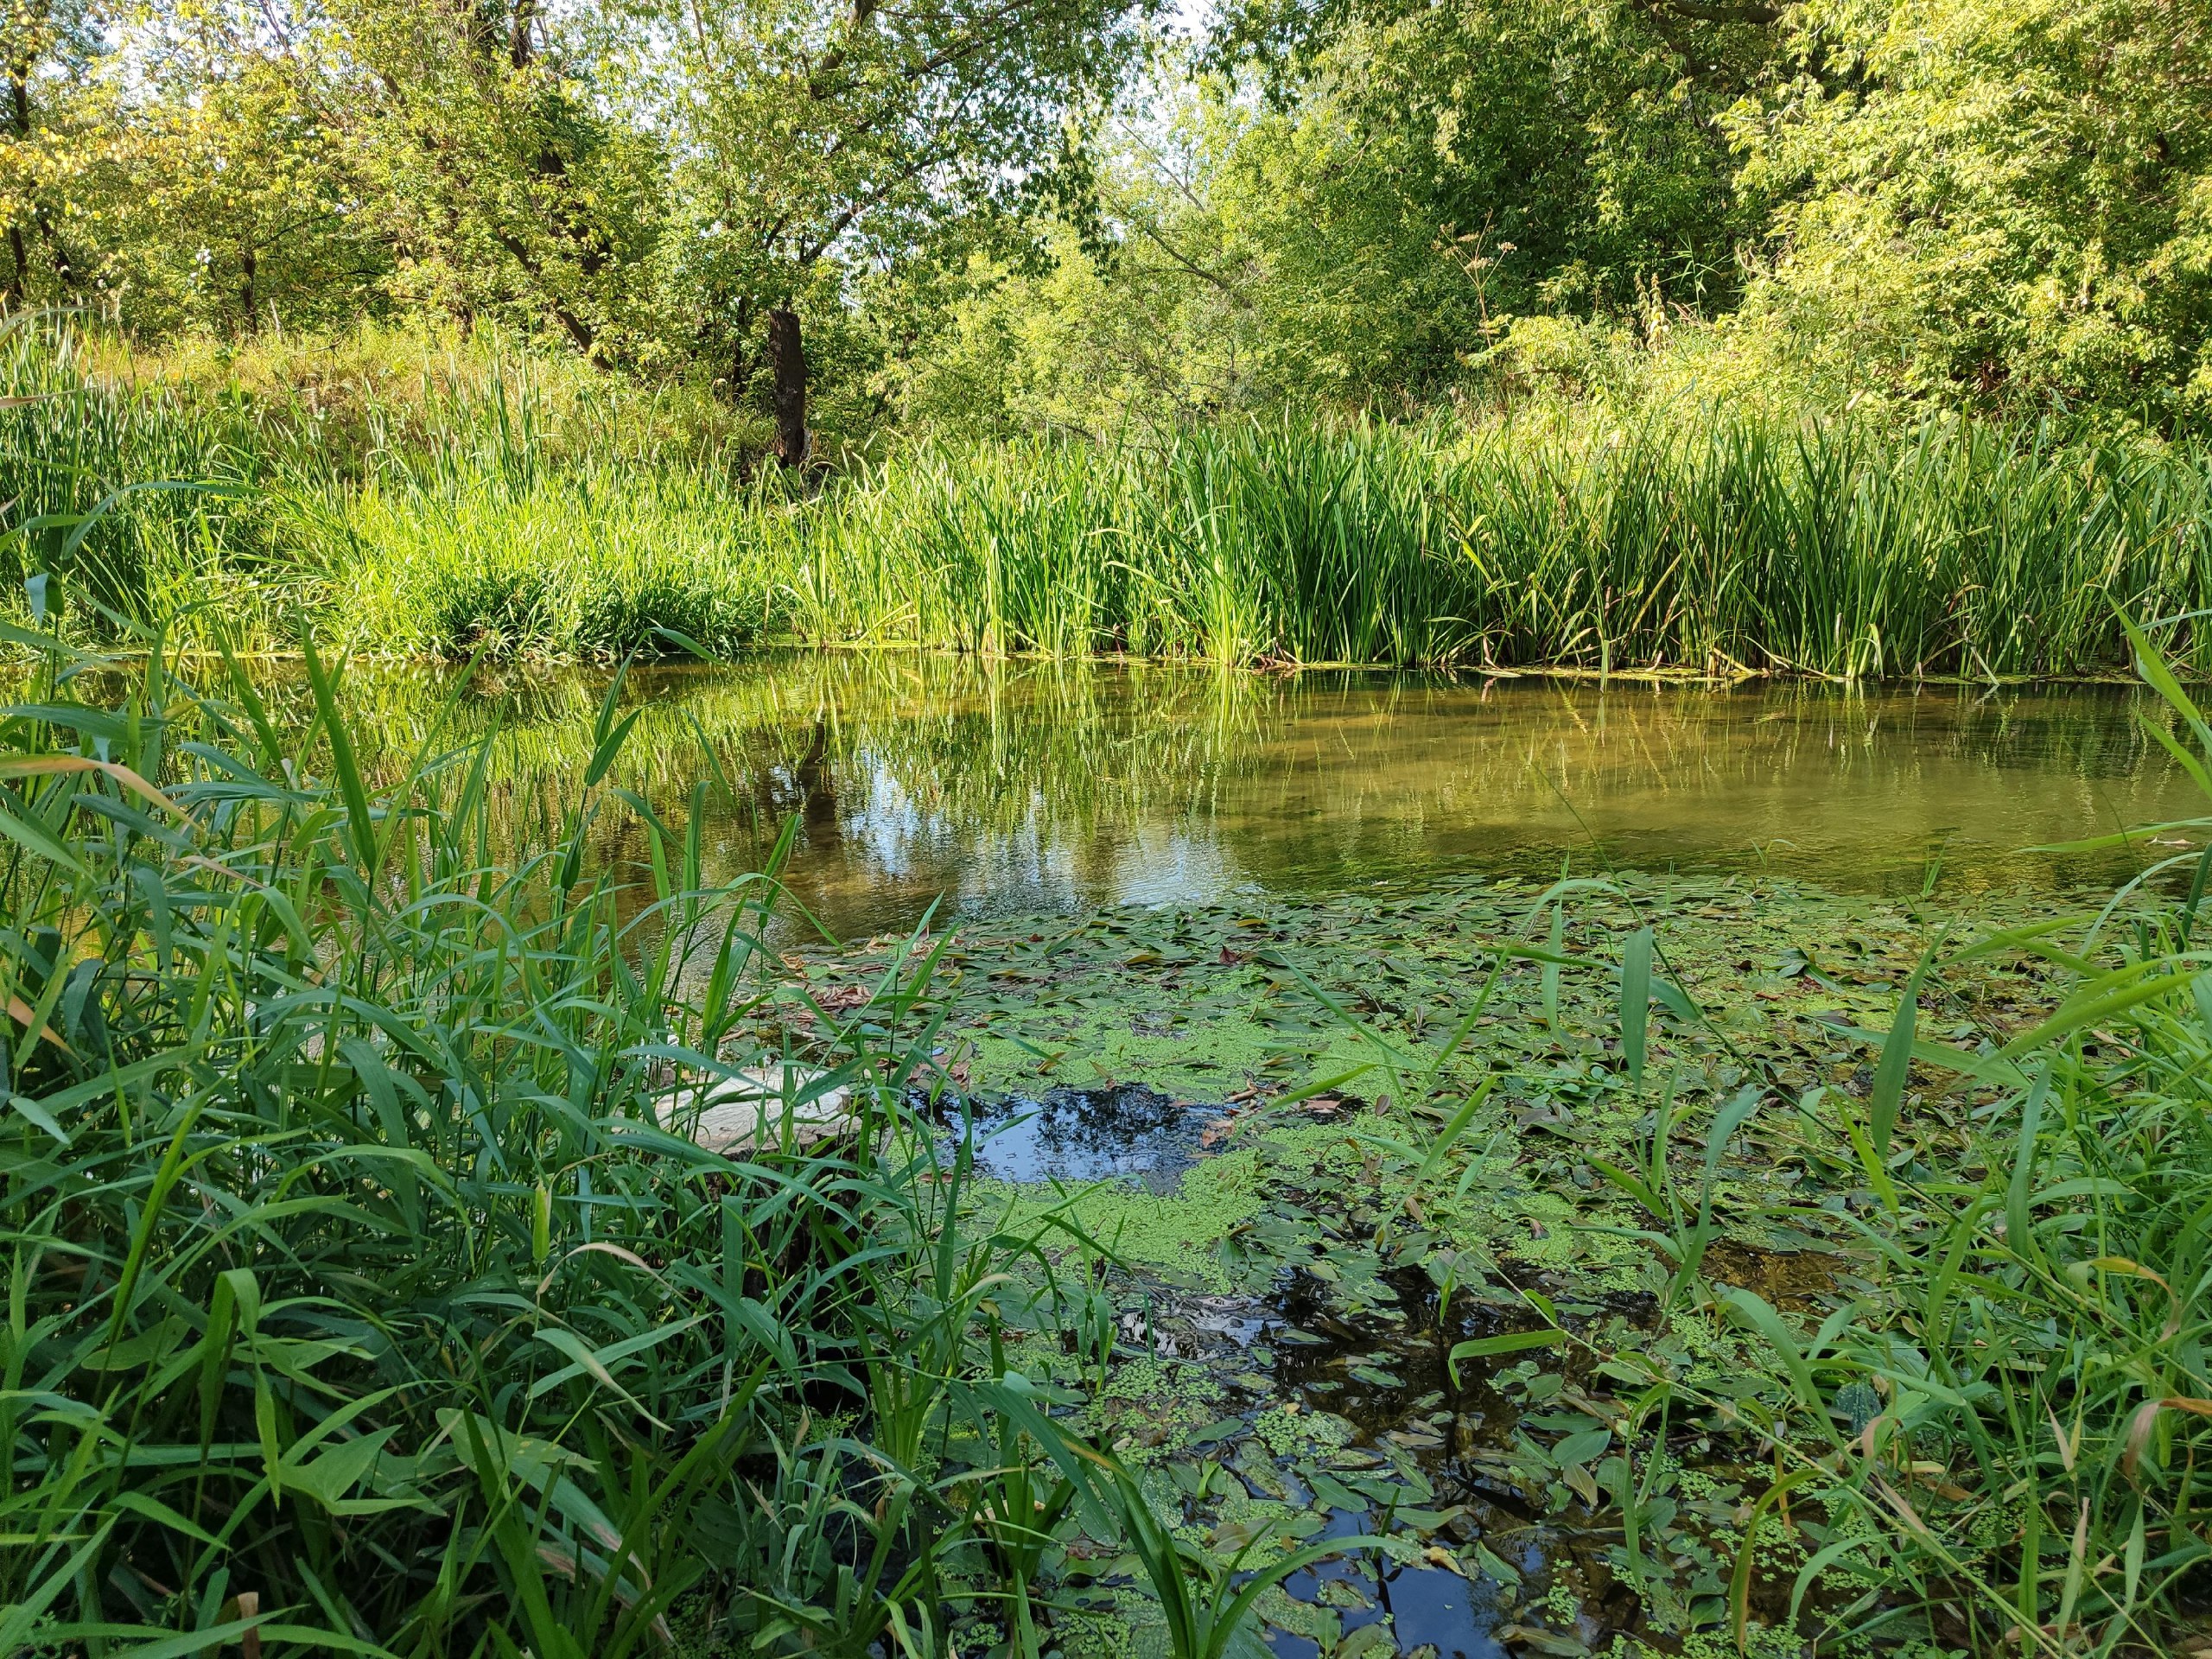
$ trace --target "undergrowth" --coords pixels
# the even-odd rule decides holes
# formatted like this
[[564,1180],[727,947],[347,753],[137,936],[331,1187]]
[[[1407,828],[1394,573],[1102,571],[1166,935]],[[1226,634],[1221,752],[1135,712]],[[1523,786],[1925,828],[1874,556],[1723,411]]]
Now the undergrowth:
[[[375,654],[594,656],[728,650],[757,638],[1066,657],[1109,653],[1258,661],[1804,672],[1853,678],[2052,676],[2124,671],[2128,654],[2113,615],[2191,618],[2212,601],[2212,461],[2190,445],[1946,420],[1912,428],[1713,409],[1531,405],[1516,414],[1414,427],[1287,418],[1192,428],[1166,439],[920,442],[809,480],[759,468],[742,435],[670,395],[552,376],[459,346],[394,373],[372,349],[285,361],[253,378],[137,373],[109,347],[18,319],[0,345],[0,498],[11,501],[5,590],[42,573],[82,638],[112,637],[111,611],[206,645],[198,605],[220,601],[234,641],[296,650],[307,627]],[[2212,637],[2184,623],[2168,649],[2191,670],[2212,671]],[[79,520],[115,490],[151,480],[216,488],[135,489],[74,541]]]

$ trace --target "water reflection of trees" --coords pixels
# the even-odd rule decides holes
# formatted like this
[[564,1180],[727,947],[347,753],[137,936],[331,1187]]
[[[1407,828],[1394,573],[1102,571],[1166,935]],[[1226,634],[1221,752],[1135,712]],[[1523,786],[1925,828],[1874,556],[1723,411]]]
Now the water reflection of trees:
[[[1788,843],[1808,874],[1831,880],[1882,861],[1902,867],[1948,836],[1953,879],[2012,880],[2027,870],[1997,852],[2158,816],[2170,768],[2132,718],[2133,695],[2118,690],[1862,690],[1781,682],[1734,690],[1323,672],[1276,677],[1179,667],[986,662],[973,658],[855,653],[776,658],[728,670],[657,669],[632,673],[623,697],[639,716],[610,781],[639,792],[673,826],[683,823],[697,785],[707,784],[709,874],[749,868],[785,818],[799,818],[794,882],[830,905],[872,889],[1017,889],[1109,896],[1163,859],[1215,859],[1217,879],[1338,880],[1416,868],[1423,859],[1551,858],[1589,827],[1646,861],[1751,856],[1754,843]],[[559,822],[590,752],[604,676],[512,671],[472,686],[446,718],[454,743],[497,728],[499,793],[517,837],[527,840]],[[393,747],[428,741],[445,685],[435,673],[359,676],[352,693]],[[601,832],[626,844],[638,830],[609,814]],[[2091,874],[2047,863],[2044,875]]]

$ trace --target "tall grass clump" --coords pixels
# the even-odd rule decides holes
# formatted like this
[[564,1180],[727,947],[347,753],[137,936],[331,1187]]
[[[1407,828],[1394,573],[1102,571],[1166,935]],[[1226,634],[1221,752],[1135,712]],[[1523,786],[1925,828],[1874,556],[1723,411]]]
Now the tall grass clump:
[[[0,1114],[0,1461],[5,1465],[0,1650],[613,1655],[666,1647],[671,1619],[709,1618],[749,1650],[862,1655],[887,1639],[943,1649],[950,1620],[1026,1629],[1037,1552],[1071,1504],[1107,1526],[1084,1457],[1002,1359],[996,1322],[1023,1306],[1007,1270],[1026,1257],[1050,1294],[1039,1236],[965,1223],[966,1155],[945,1162],[904,1103],[930,1075],[930,1032],[906,1028],[927,965],[890,969],[869,1008],[779,1016],[780,963],[760,941],[773,881],[702,882],[701,801],[680,834],[603,783],[627,726],[607,699],[584,783],[534,838],[494,833],[488,740],[446,753],[427,741],[383,790],[365,779],[337,681],[311,654],[306,727],[276,721],[242,675],[215,696],[171,677],[158,638],[133,672],[23,634],[43,664],[36,697],[0,715],[0,994],[9,1103]],[[749,1141],[722,1156],[688,1135],[681,1095],[804,1049]],[[850,1090],[849,1133],[808,1148],[793,1128],[813,1102]],[[635,864],[612,865],[591,851],[594,820],[638,811]]]
[[[1605,1356],[1621,1376],[1643,1382],[1638,1415],[1699,1425],[1771,1462],[1773,1482],[1747,1509],[1730,1600],[1739,1647],[1756,1624],[1885,1649],[2113,1658],[2186,1651],[2212,1584],[2212,951],[2202,938],[2209,852],[2194,850],[2155,862],[2106,910],[1930,948],[1900,1001],[1865,1090],[1820,1086],[1798,1096],[1806,1162],[1827,1172],[1823,1205],[1776,1209],[1769,1219],[1835,1242],[1836,1285],[1797,1313],[1707,1277],[1714,1173],[1777,1082],[1755,1080],[1713,1118],[1698,1188],[1670,1173],[1670,1145],[1689,1116],[1671,1094],[1649,1117],[1643,1167],[1601,1171],[1650,1211],[1650,1241],[1675,1268],[1666,1311],[1728,1327],[1751,1355],[1741,1385],[1715,1389],[1633,1353]],[[1979,960],[2027,953],[2070,980],[2054,1008],[2021,1029],[1954,1025],[1968,1004],[1947,982]],[[2120,624],[2141,671],[2168,705],[2153,730],[2212,798],[2212,726],[2143,632]],[[1643,1019],[1624,992],[1624,1046],[1642,1052]],[[2158,829],[2212,830],[2209,817]]]
[[260,448],[303,474],[355,483],[396,467],[417,474],[434,467],[461,475],[511,467],[519,460],[554,470],[602,465],[640,472],[713,465],[725,456],[762,452],[773,435],[759,419],[685,384],[643,384],[603,372],[567,351],[547,351],[488,325],[463,330],[421,321],[401,326],[365,320],[348,328],[302,334],[268,330],[243,340],[185,334],[151,349],[103,329],[73,323],[47,331],[48,348],[69,353],[82,376],[119,391],[162,397],[186,408],[234,408],[255,426]]
[[[2212,461],[2198,451],[1943,423],[1902,434],[1847,421],[1789,425],[1694,410],[1675,420],[1529,417],[1460,429],[1252,423],[1191,430],[1152,448],[1061,442],[918,448],[846,480],[814,508],[784,546],[787,624],[804,639],[892,640],[956,649],[1203,656],[1219,660],[1805,672],[1852,678],[2060,675],[2118,671],[2127,658],[2113,607],[2180,617],[2212,601]],[[2177,645],[2194,668],[2212,668],[2212,639],[2191,628]]]
[[[18,314],[0,332],[0,578],[11,596],[38,577],[73,632],[97,643],[131,625],[164,625],[181,643],[212,651],[208,613],[219,607],[226,639],[258,650],[296,651],[309,626],[350,641],[370,616],[382,652],[466,655],[471,648],[606,656],[659,645],[671,627],[718,650],[736,645],[756,627],[760,594],[728,580],[723,548],[748,516],[724,488],[747,441],[743,421],[683,388],[644,389],[486,334],[451,339],[365,325],[346,335],[266,338],[226,350],[189,340],[153,354],[67,319]],[[525,558],[545,574],[543,599],[499,594]],[[366,546],[377,556],[365,576],[354,555]]]
[[698,488],[693,481],[595,469],[510,482],[496,475],[439,486],[404,480],[375,483],[350,496],[341,508],[298,529],[332,588],[350,597],[330,607],[333,632],[362,652],[395,656],[464,658],[480,649],[501,655],[620,657],[639,652],[730,655],[753,642],[761,632],[772,596],[753,555],[759,521],[724,495]]
[[126,390],[90,373],[77,335],[26,312],[0,321],[0,591],[21,596],[30,582],[35,609],[49,600],[59,613],[69,600],[82,617],[119,616],[149,623],[217,601],[226,609],[233,636],[261,644],[296,639],[302,618],[290,563],[276,555],[258,521],[254,502],[271,480],[252,422],[225,401],[190,404],[170,391]]
[[841,483],[780,542],[788,625],[804,639],[896,641],[959,649],[1074,655],[1104,652],[1241,662],[1281,657],[1305,662],[1391,663],[1448,660],[1459,654],[1462,629],[1452,613],[1461,580],[1437,554],[1447,544],[1424,448],[1375,430],[1247,425],[1190,432],[1156,449],[1040,440],[986,447],[921,447]]
[[[41,576],[86,601],[67,614],[89,639],[161,622],[203,648],[207,601],[218,601],[237,639],[293,650],[308,627],[385,654],[613,655],[766,639],[1058,657],[1113,654],[1253,662],[1809,673],[1847,678],[2054,677],[2124,671],[2128,658],[2115,613],[2190,619],[2212,604],[2212,457],[2202,447],[2078,430],[1680,406],[1556,405],[1418,427],[1287,415],[1115,440],[917,441],[804,480],[757,466],[757,432],[691,390],[637,385],[482,338],[444,340],[383,332],[140,359],[107,337],[19,321],[0,340],[0,577]],[[2212,631],[2184,622],[2168,642],[2178,663],[2212,673]]]

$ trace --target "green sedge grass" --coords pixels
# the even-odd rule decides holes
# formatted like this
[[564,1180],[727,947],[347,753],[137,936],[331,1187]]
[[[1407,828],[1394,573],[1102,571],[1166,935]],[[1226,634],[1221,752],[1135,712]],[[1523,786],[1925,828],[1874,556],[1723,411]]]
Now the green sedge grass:
[[[111,611],[203,646],[208,601],[220,605],[234,642],[293,651],[308,627],[354,650],[391,656],[718,654],[760,639],[1071,658],[1109,653],[1217,661],[1808,673],[1847,679],[2055,677],[2124,671],[2128,652],[2113,616],[2191,617],[2212,602],[2212,461],[2201,448],[2051,428],[1775,418],[1713,409],[1551,408],[1412,426],[1284,415],[1120,440],[918,441],[810,480],[753,466],[738,435],[679,421],[649,395],[465,354],[406,378],[361,369],[336,417],[312,386],[286,397],[117,375],[86,338],[23,319],[0,340],[0,498],[12,502],[0,576],[50,574],[77,629],[98,639]],[[142,492],[118,502],[64,557],[69,529],[119,486],[152,479],[221,485],[223,494]],[[2212,633],[2184,625],[2166,648],[2193,671],[2212,670]]]
[[[265,1652],[606,1655],[664,1647],[677,1604],[701,1596],[756,1649],[864,1654],[886,1630],[929,1628],[965,1605],[1024,1616],[1035,1546],[1006,1529],[1007,1491],[1090,1502],[1095,1470],[979,1333],[984,1302],[1021,1257],[1052,1281],[1037,1236],[963,1221],[964,1160],[945,1163],[907,1102],[929,1073],[929,1032],[899,1030],[931,957],[894,969],[868,1010],[817,1014],[792,1090],[852,1089],[859,1118],[843,1145],[796,1151],[776,1129],[734,1160],[702,1150],[666,1118],[670,1092],[755,1058],[780,962],[762,939],[776,897],[773,873],[707,882],[698,823],[672,832],[607,782],[632,722],[603,701],[584,778],[531,836],[493,814],[490,734],[448,748],[434,720],[404,766],[365,772],[338,667],[309,651],[306,709],[274,713],[241,670],[213,690],[179,680],[157,636],[134,671],[22,632],[41,656],[40,684],[6,715],[0,791],[0,977],[10,1103],[0,1116],[0,1240],[9,1316],[0,1336],[0,1648],[189,1652],[250,1637]],[[620,869],[592,849],[594,821],[634,810],[650,848]]]

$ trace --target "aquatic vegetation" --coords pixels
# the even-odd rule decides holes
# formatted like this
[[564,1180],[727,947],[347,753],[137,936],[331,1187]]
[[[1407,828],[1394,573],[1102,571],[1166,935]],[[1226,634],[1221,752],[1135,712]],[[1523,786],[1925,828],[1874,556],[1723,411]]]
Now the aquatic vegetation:
[[795,539],[790,625],[809,640],[896,640],[969,650],[1190,655],[1224,662],[1570,664],[1595,669],[1783,670],[1866,678],[2086,672],[2126,661],[2112,611],[2178,615],[2196,604],[2208,547],[2204,467],[2189,451],[2065,443],[2042,434],[1942,423],[1901,438],[1843,422],[1800,426],[1680,412],[1623,424],[1532,416],[1462,430],[1277,422],[1193,429],[1154,448],[1045,442],[906,452],[830,493]]
[[350,497],[327,524],[304,520],[298,528],[328,563],[327,581],[350,600],[329,609],[333,642],[395,656],[586,656],[610,661],[635,654],[730,656],[751,645],[762,631],[771,595],[764,584],[749,579],[748,524],[699,492],[639,487],[659,480],[569,475],[518,488],[479,482],[423,500],[416,485],[373,483]]
[[[1178,1259],[1128,1252],[1116,1285],[1117,1395],[1148,1390],[1166,1434],[1155,1468],[1197,1528],[1237,1539],[1243,1499],[1216,1486],[1378,1529],[1395,1548],[1344,1594],[1391,1622],[1389,1641],[1491,1638],[1544,1651],[1648,1651],[1651,1641],[1777,1653],[1803,1635],[1999,1651],[2031,1611],[2098,1652],[2157,1651],[2206,1554],[2188,1522],[2196,1402],[2195,1286],[2205,1018],[2193,1001],[2195,903],[2140,885],[2098,918],[2051,899],[1979,900],[1969,919],[1937,900],[1850,900],[1772,880],[1621,874],[1599,881],[1437,881],[1350,896],[1110,912],[1058,932],[1018,981],[944,985],[944,1026],[1049,1057],[1066,1007],[1109,1029],[1116,1007],[1174,1026],[1242,1020],[1250,1054],[1227,1130],[1182,1181],[1224,1163],[1251,1177],[1249,1208],[1224,1225],[1193,1204],[1179,1228]],[[1326,1579],[1258,1604],[1277,1629],[1340,1641],[1352,1627],[1316,1600]],[[1173,1402],[1188,1385],[1147,1355],[1212,1365],[1230,1414],[1194,1431]],[[1112,1183],[1085,1197],[1087,1231],[1175,1200]],[[1038,925],[1017,916],[963,926],[971,960],[1020,951]],[[1474,1586],[1431,1598],[1456,1624],[1407,1622],[1424,1572]],[[1297,1406],[1351,1419],[1351,1440],[1300,1438]],[[1205,1230],[1221,1272],[1193,1290],[1181,1249]],[[1514,1560],[1532,1513],[1543,1548]],[[2200,852],[2169,866],[2184,888]]]
[[[14,1099],[6,1205],[28,1325],[9,1362],[44,1406],[10,1408],[26,1631],[370,1633],[390,1651],[427,1650],[513,1616],[548,1652],[645,1643],[662,1618],[767,1648],[1048,1631],[1072,1654],[1115,1629],[1208,1651],[1252,1618],[1319,1643],[1411,1647],[1454,1630],[1546,1653],[1720,1641],[1767,1653],[1784,1631],[1994,1649],[2030,1611],[2117,1655],[2165,1630],[2199,1560],[2188,1472],[2205,1384],[2195,1350],[2205,1027],[2194,1000],[2196,903],[2144,885],[2079,936],[2058,898],[1980,900],[1967,923],[1934,899],[1847,899],[1760,875],[1440,879],[1329,896],[1104,912],[1072,925],[1001,915],[926,938],[764,950],[769,887],[706,884],[701,812],[618,867],[592,853],[590,794],[538,844],[490,852],[487,748],[417,735],[422,760],[372,790],[319,664],[293,739],[244,679],[196,692],[151,666],[121,716],[67,698],[112,671],[53,652],[40,701],[15,711],[8,814]],[[1120,1027],[1208,1085],[1200,1103],[1083,1081],[1175,1141],[1173,1160],[1053,1190],[1050,1157],[1097,1153],[1080,1134],[1039,1139],[1026,1178],[981,1179],[959,1104],[998,1100],[987,1053],[1022,1054],[1025,1087],[1098,1069],[1069,1041]],[[840,1151],[728,1163],[660,1130],[652,1105],[671,1074],[767,1045],[830,1067],[890,1132]],[[601,698],[594,790],[605,791],[626,733],[620,692]],[[108,1458],[121,1434],[177,1462]],[[79,1567],[121,1550],[96,1594]],[[400,1566],[347,1575],[359,1548]]]
[[271,1652],[623,1654],[665,1644],[672,1616],[708,1620],[751,1651],[863,1651],[891,1627],[1022,1617],[1035,1546],[1006,1505],[1041,1503],[1046,1531],[1100,1479],[995,1338],[1006,1268],[1067,1230],[969,1230],[965,1165],[941,1164],[904,1103],[928,1052],[822,1037],[792,1087],[852,1090],[857,1116],[843,1144],[794,1153],[772,1130],[742,1162],[704,1151],[666,1120],[674,1089],[745,1064],[744,1027],[786,971],[760,940],[772,882],[702,883],[699,837],[643,821],[658,876],[629,900],[585,835],[626,725],[605,700],[593,777],[541,843],[493,844],[483,742],[443,748],[435,728],[397,779],[372,787],[329,672],[308,658],[313,720],[281,729],[243,672],[200,690],[175,677],[159,639],[130,672],[33,637],[43,662],[34,699],[8,708],[0,778],[0,974],[10,1105],[0,1120],[0,1226],[11,1322],[0,1334],[0,1457],[9,1471],[0,1575],[0,1649],[251,1646]]
[[[225,606],[234,639],[293,650],[309,625],[368,652],[464,657],[475,648],[552,657],[726,652],[756,639],[1077,658],[1097,654],[1249,662],[1809,673],[1859,681],[2119,672],[2128,660],[2114,612],[2194,619],[2212,591],[2212,473],[2195,447],[1943,420],[1910,430],[1696,409],[1600,421],[1542,408],[1465,427],[1276,420],[1191,428],[1159,442],[914,442],[807,488],[768,473],[741,478],[726,454],[642,398],[594,400],[564,382],[558,418],[529,375],[424,365],[421,397],[353,388],[370,405],[346,452],[313,396],[291,408],[125,384],[91,368],[74,341],[18,326],[0,340],[0,493],[16,505],[1,588],[43,573],[74,629],[109,639],[124,615],[207,643],[207,605]],[[2168,647],[2202,672],[2212,647],[2185,621]],[[125,486],[110,512],[73,543],[72,525]],[[147,480],[215,487],[147,489]]]

